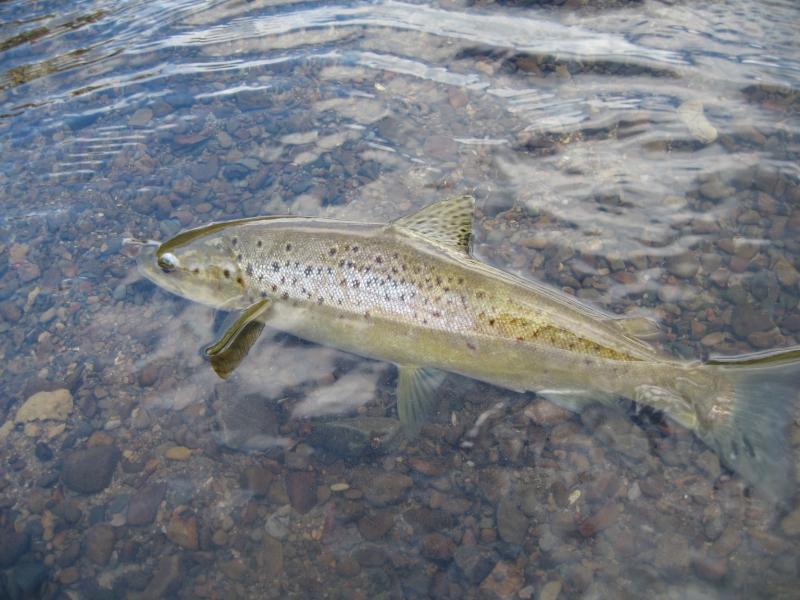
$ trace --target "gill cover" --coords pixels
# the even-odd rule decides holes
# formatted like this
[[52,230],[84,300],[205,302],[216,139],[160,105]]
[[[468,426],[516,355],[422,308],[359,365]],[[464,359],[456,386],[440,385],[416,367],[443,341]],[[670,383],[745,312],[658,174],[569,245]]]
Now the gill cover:
[[138,263],[140,272],[160,287],[186,298],[212,307],[229,309],[242,308],[245,282],[241,271],[237,263],[235,251],[225,231],[230,224],[218,223],[180,233],[157,248],[147,247],[140,253]]

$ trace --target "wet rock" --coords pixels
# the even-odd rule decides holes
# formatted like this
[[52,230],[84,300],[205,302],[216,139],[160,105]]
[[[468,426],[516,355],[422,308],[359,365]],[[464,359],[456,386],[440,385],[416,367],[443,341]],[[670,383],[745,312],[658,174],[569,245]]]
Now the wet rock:
[[388,559],[386,553],[381,547],[374,545],[366,545],[357,549],[353,554],[353,558],[363,567],[379,567],[385,563]]
[[383,537],[394,525],[394,516],[392,512],[388,511],[375,511],[366,514],[358,520],[357,527],[363,538],[369,541],[374,541]]
[[38,562],[21,563],[9,570],[2,579],[0,577],[0,596],[14,600],[18,599],[39,598],[40,589],[47,578],[47,570],[44,565]]
[[425,507],[419,507],[410,509],[404,513],[405,519],[415,527],[425,531],[439,531],[451,528],[453,525],[453,517],[449,514],[441,510],[435,510]]
[[727,574],[727,559],[701,554],[695,554],[692,559],[692,564],[695,571],[702,578],[713,582],[721,580]]
[[99,492],[106,488],[111,482],[119,456],[119,452],[115,447],[103,445],[71,452],[65,459],[61,477],[64,484],[73,491],[86,494],[91,494]]
[[246,166],[236,163],[238,164],[230,164],[223,167],[222,172],[224,178],[231,181],[235,180],[239,180],[245,178],[251,172]]
[[28,549],[30,540],[28,534],[24,532],[18,532],[10,528],[4,528],[0,530],[0,568],[6,568],[14,565],[17,561]]
[[251,466],[246,468],[244,473],[245,487],[253,492],[254,496],[259,497],[263,497],[267,495],[274,478],[274,474],[268,469],[258,466]]
[[538,597],[538,600],[557,600],[561,592],[562,587],[562,583],[559,579],[555,581],[550,581],[543,586]]
[[496,554],[487,548],[480,546],[473,545],[469,546],[461,546],[456,549],[454,553],[454,559],[457,566],[468,582],[473,585],[476,585],[483,581],[492,570],[497,562],[498,558]]
[[317,501],[316,478],[316,473],[309,471],[289,471],[286,476],[286,488],[292,507],[299,513],[304,514],[308,512],[315,506]]
[[533,402],[524,409],[524,416],[539,425],[546,426],[553,425],[568,420],[573,413],[546,400],[541,399]]
[[53,459],[53,451],[48,445],[43,442],[37,442],[35,449],[35,455],[37,459],[43,462],[47,462]]
[[133,598],[144,600],[152,598],[161,598],[170,596],[171,593],[177,590],[183,580],[183,572],[181,555],[173,555],[161,558],[157,561],[155,571],[152,578],[145,589],[141,594],[133,595]]
[[115,534],[112,526],[107,524],[96,524],[88,529],[86,535],[84,542],[84,552],[89,560],[98,565],[104,565],[108,564],[115,541]]
[[186,510],[176,510],[172,515],[166,529],[167,538],[174,543],[188,550],[197,550],[199,546],[198,529],[196,517],[190,512]]
[[392,449],[398,440],[401,427],[400,420],[380,417],[359,417],[350,419],[342,419],[314,424],[311,434],[308,438],[308,443],[345,458],[356,458],[385,453]]
[[214,155],[210,155],[210,156],[190,164],[188,169],[191,177],[199,183],[207,183],[216,177],[219,169],[219,163],[218,158]]
[[528,520],[526,516],[520,509],[514,497],[509,495],[501,498],[496,512],[497,528],[501,539],[506,542],[518,545],[522,544],[526,536],[528,527]]
[[232,449],[247,451],[264,450],[274,446],[276,442],[277,422],[270,400],[259,395],[233,396],[228,396],[230,388],[225,387],[226,391],[221,393],[221,408],[217,414],[217,418],[221,428],[223,444]]
[[772,317],[766,312],[758,308],[748,305],[741,305],[734,308],[731,318],[731,326],[735,334],[742,338],[747,338],[750,334],[769,330],[775,327]]
[[398,503],[404,498],[406,490],[411,487],[413,483],[409,476],[398,473],[388,472],[390,473],[380,473],[371,480],[365,487],[365,497],[372,505],[381,506]]
[[800,280],[800,274],[795,267],[784,258],[779,258],[775,263],[773,269],[780,283],[786,287],[794,287]]
[[268,108],[272,105],[270,94],[263,90],[249,90],[240,92],[236,96],[236,102],[240,110],[245,111],[258,110]]
[[800,506],[794,510],[783,518],[780,523],[780,530],[786,535],[794,537],[800,536]]
[[421,544],[421,554],[427,559],[440,562],[448,562],[452,559],[455,545],[452,539],[439,533],[433,533],[424,537]]
[[699,269],[700,265],[698,258],[693,254],[689,253],[686,253],[671,257],[666,262],[666,269],[671,274],[681,278],[691,278],[695,276]]
[[688,542],[685,537],[678,534],[668,533],[661,536],[656,545],[655,560],[655,565],[659,570],[672,573],[677,572],[683,572],[687,571],[690,565],[691,555]]
[[580,523],[579,532],[585,537],[589,537],[593,536],[607,528],[613,524],[619,516],[620,510],[619,506],[614,500],[605,505],[592,515],[584,520]]
[[134,114],[128,119],[128,124],[135,127],[142,127],[148,124],[151,120],[153,116],[153,111],[149,108],[141,108],[134,112]]
[[32,395],[25,402],[17,411],[15,419],[16,423],[24,423],[41,420],[57,420],[61,421],[66,420],[73,409],[73,401],[71,393],[66,389],[53,390],[55,391],[42,391]]
[[165,453],[165,457],[169,460],[178,461],[185,461],[190,458],[192,453],[190,449],[183,446],[174,446],[167,449]]
[[5,320],[13,323],[19,321],[22,317],[22,311],[13,301],[6,301],[1,303],[0,304],[0,315]]
[[129,500],[126,517],[128,525],[133,526],[147,525],[153,522],[156,516],[160,504],[163,499],[168,485],[164,482],[160,482],[147,485],[135,493]]
[[482,594],[491,598],[507,599],[514,598],[524,583],[524,578],[521,572],[514,564],[503,562],[498,562],[491,572],[482,582],[479,588]]

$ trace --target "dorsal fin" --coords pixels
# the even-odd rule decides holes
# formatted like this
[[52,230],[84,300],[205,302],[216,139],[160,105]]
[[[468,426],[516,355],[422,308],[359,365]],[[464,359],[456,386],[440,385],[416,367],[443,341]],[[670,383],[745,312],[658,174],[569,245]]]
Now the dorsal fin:
[[475,201],[474,197],[467,195],[442,200],[430,205],[412,214],[400,218],[392,222],[390,226],[408,230],[451,249],[468,254],[472,227],[472,217]]

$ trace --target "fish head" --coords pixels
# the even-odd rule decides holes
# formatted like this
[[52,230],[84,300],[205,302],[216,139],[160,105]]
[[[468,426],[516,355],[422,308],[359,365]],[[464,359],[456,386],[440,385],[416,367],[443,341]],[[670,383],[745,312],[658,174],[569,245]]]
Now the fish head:
[[246,306],[244,277],[235,259],[236,253],[228,237],[221,234],[219,224],[183,232],[156,247],[152,245],[144,247],[138,256],[138,267],[141,274],[160,287],[188,299],[216,308],[230,310]]

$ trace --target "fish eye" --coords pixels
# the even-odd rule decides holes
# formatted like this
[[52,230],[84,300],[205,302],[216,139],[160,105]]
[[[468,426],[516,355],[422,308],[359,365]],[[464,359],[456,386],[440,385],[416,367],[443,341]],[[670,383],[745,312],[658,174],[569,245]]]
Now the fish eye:
[[172,272],[178,267],[179,263],[177,258],[174,254],[170,253],[165,253],[158,258],[157,263],[160,269],[164,272]]

